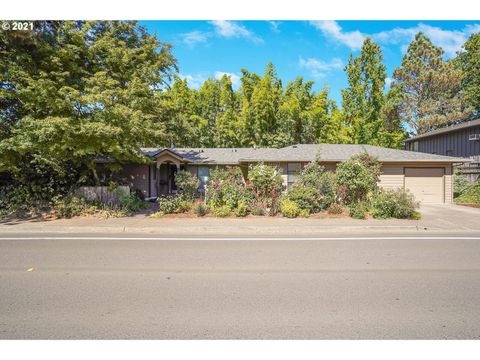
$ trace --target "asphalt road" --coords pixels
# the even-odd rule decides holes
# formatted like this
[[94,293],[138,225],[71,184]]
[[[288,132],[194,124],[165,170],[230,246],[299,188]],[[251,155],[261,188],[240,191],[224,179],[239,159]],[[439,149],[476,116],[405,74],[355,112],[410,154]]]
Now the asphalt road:
[[43,239],[21,240],[21,236],[8,235],[12,240],[0,239],[0,338],[5,339],[480,339],[480,237],[473,239],[394,238],[390,234],[386,239],[338,240],[211,240],[103,240],[81,239],[71,240]]

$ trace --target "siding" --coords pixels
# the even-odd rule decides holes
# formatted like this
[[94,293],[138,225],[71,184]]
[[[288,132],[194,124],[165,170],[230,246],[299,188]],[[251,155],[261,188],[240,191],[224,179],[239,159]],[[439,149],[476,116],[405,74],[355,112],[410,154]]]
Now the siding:
[[132,191],[136,189],[141,190],[144,195],[148,197],[149,195],[149,174],[150,166],[145,164],[129,164],[125,165],[119,174],[121,178],[123,178],[130,187]]
[[474,134],[480,134],[480,125],[467,128],[461,129],[447,133],[435,135],[429,137],[417,139],[413,141],[418,142],[418,151],[421,152],[442,155],[460,157],[468,157],[478,155],[480,155],[480,141],[473,141],[469,140],[469,135]]
[[404,173],[403,166],[393,165],[387,165],[382,166],[382,173],[379,180],[379,186],[385,189],[404,189]]

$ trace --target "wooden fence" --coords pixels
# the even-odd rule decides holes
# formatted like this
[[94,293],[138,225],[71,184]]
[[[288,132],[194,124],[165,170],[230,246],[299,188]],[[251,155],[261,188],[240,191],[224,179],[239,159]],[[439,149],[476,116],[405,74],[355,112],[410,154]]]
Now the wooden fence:
[[84,186],[76,189],[76,194],[88,201],[99,201],[105,204],[119,204],[119,194],[122,190],[126,195],[130,194],[130,186],[119,186],[111,192],[107,186]]

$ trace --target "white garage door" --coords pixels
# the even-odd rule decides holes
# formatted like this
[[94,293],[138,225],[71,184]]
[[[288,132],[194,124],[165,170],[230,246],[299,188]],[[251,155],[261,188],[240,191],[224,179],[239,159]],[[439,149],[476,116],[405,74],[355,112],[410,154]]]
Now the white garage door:
[[405,168],[405,189],[410,191],[415,196],[416,200],[425,203],[444,203],[444,168]]

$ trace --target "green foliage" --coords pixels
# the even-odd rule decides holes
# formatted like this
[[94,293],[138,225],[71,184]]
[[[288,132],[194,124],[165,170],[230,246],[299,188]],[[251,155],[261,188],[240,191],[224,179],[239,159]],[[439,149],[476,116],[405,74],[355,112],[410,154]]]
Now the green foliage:
[[240,217],[244,217],[248,215],[249,213],[249,206],[245,201],[241,201],[237,204],[237,208],[234,210],[235,216]]
[[139,198],[135,192],[129,193],[131,194],[126,194],[122,189],[118,189],[117,191],[117,195],[119,199],[120,203],[120,207],[124,210],[130,213],[134,213],[146,208],[148,206],[146,202],[140,198]]
[[368,207],[366,202],[362,201],[357,203],[349,205],[349,211],[350,217],[357,219],[361,219],[363,220],[367,218]]
[[202,202],[196,202],[193,206],[193,210],[197,217],[201,217],[205,216],[208,212],[208,207]]
[[408,219],[419,218],[416,210],[419,206],[418,202],[415,201],[413,195],[403,190],[380,190],[372,197],[370,209],[371,215],[375,218],[383,219],[390,218]]
[[71,218],[71,217],[83,215],[89,206],[86,201],[82,198],[70,194],[64,197],[58,196],[53,199],[53,208],[57,217],[62,218]]
[[468,186],[469,184],[465,175],[463,175],[459,170],[455,170],[453,178],[454,182],[454,190],[453,188],[454,193],[454,197],[457,197],[463,193]]
[[181,201],[179,196],[163,196],[165,197],[160,197],[156,200],[159,206],[159,212],[165,214],[170,214],[175,213],[178,211],[179,207],[179,202]]
[[381,165],[377,160],[366,153],[354,156],[350,159],[342,162],[338,164],[336,173],[337,183],[341,192],[344,187],[343,199],[339,199],[346,204],[355,204],[359,202],[367,201],[369,197],[378,187],[377,183],[379,178]]
[[310,212],[316,212],[325,210],[331,203],[335,201],[336,193],[336,177],[334,173],[329,171],[325,171],[324,167],[316,160],[306,165],[304,169],[300,172],[297,183],[293,187],[298,186],[306,188],[313,188],[315,191],[314,199],[312,203],[312,208]]
[[392,90],[397,91],[402,100],[397,103],[397,108],[400,119],[414,129],[414,133],[421,134],[431,130],[464,121],[471,117],[471,110],[462,99],[462,86],[464,75],[454,61],[443,61],[443,50],[433,45],[431,41],[421,31],[409,45],[406,55],[402,58],[402,65],[396,68],[393,75]]
[[330,214],[339,215],[343,213],[344,211],[344,210],[343,206],[337,203],[333,203],[328,207],[327,212]]
[[299,212],[299,216],[303,218],[308,218],[310,214],[310,212],[308,210],[304,209],[300,209]]
[[299,209],[307,211],[309,214],[319,212],[320,208],[318,201],[319,199],[319,195],[316,189],[310,186],[305,186],[301,184],[296,183],[289,188],[284,198],[293,202],[297,205]]
[[294,201],[286,199],[283,199],[280,203],[280,210],[281,214],[285,217],[291,218],[295,218],[299,216],[300,214],[301,209],[299,207]]
[[465,188],[461,195],[456,198],[455,197],[455,202],[461,204],[476,205],[480,205],[480,182],[476,182],[475,184],[472,184]]
[[188,200],[192,201],[195,199],[200,183],[199,179],[194,175],[188,171],[180,170],[175,175],[175,182],[178,187],[182,190],[182,197]]
[[270,215],[275,215],[277,211],[279,197],[283,189],[283,180],[279,171],[276,167],[263,164],[262,162],[249,167],[247,186],[257,199],[261,199],[266,208],[269,208]]
[[217,217],[228,217],[231,213],[231,209],[229,206],[225,205],[223,206],[216,207],[212,209],[213,214]]
[[179,213],[184,213],[188,212],[192,209],[193,205],[194,204],[190,201],[186,200],[180,200],[177,205],[177,209],[176,212]]
[[241,170],[235,167],[231,169],[224,169],[212,170],[209,183],[206,188],[205,195],[206,204],[212,209],[218,207],[227,206],[231,209],[236,209],[240,201],[249,204],[252,200],[254,195],[245,182],[242,175]]
[[471,35],[465,44],[463,45],[464,51],[459,54],[458,59],[459,66],[462,71],[464,76],[463,79],[462,86],[464,97],[468,103],[474,110],[477,116],[480,115],[480,33],[477,32]]

